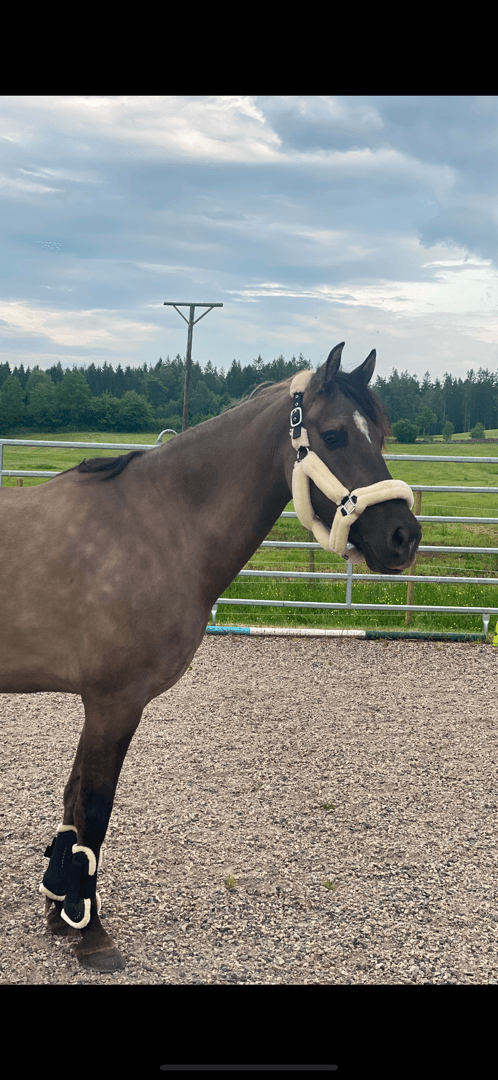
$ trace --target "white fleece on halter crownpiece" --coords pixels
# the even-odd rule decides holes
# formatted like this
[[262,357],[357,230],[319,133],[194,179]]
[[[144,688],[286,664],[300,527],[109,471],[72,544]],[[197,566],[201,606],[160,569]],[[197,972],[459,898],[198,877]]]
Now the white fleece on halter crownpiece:
[[[312,532],[316,540],[326,551],[333,551],[348,561],[354,563],[364,562],[364,555],[354,547],[347,547],[350,528],[367,506],[397,498],[404,499],[411,510],[414,500],[413,492],[404,481],[391,479],[349,491],[310,448],[306,429],[301,425],[301,435],[295,440],[290,432],[293,449],[298,450],[301,446],[309,449],[303,460],[295,462],[292,479],[292,493],[295,510],[303,527]],[[310,494],[310,478],[329,499],[337,504],[337,510],[330,531],[315,513],[312,506]],[[303,393],[312,375],[312,371],[301,371],[292,379],[289,394]]]

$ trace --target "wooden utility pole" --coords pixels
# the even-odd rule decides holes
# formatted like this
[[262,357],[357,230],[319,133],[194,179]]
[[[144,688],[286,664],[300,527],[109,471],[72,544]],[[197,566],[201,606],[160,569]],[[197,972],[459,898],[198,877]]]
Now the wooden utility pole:
[[[194,325],[211,310],[215,307],[222,307],[224,303],[200,304],[194,304],[174,302],[164,302],[163,306],[173,306],[188,325],[186,364],[186,369],[184,391],[183,420],[182,425],[182,431],[186,430],[188,426],[189,394],[190,375],[193,329]],[[203,307],[208,309],[196,319],[194,319],[195,307]],[[189,318],[188,321],[179,309],[181,307],[189,307]]]

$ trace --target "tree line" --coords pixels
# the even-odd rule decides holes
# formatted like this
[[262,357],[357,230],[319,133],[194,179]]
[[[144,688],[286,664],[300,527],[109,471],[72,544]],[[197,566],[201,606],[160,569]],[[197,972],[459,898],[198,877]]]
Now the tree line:
[[[37,365],[33,370],[20,365],[11,370],[9,363],[0,364],[0,430],[2,434],[28,429],[47,431],[77,430],[130,432],[155,430],[168,427],[181,431],[186,362],[178,355],[173,360],[160,358],[156,365],[122,368],[121,363],[115,368],[106,362],[102,366],[90,365],[63,369],[60,362],[43,372]],[[282,356],[266,365],[260,356],[249,365],[242,367],[239,361],[234,360],[228,372],[219,370],[208,361],[204,368],[196,361],[191,364],[189,403],[189,424],[193,426],[219,413],[259,383],[267,380],[279,381],[309,366],[309,362],[301,355],[286,362]]]
[[404,420],[416,425],[418,433],[422,435],[443,434],[446,426],[446,431],[470,432],[480,423],[484,429],[498,428],[498,373],[480,368],[477,372],[470,370],[464,380],[445,373],[442,379],[432,379],[428,371],[421,381],[406,371],[400,374],[395,369],[387,379],[378,377],[373,387],[386,407],[393,429],[396,422]]
[[[23,430],[55,431],[70,430],[112,432],[151,431],[167,427],[181,431],[185,372],[185,362],[178,354],[173,360],[160,358],[155,365],[115,367],[108,363],[63,369],[60,362],[47,370],[24,368],[22,363],[11,370],[9,363],[0,364],[0,433],[5,435]],[[385,405],[392,424],[402,420],[416,424],[419,434],[441,434],[448,423],[455,431],[470,431],[480,422],[486,430],[498,426],[498,373],[481,370],[470,371],[464,380],[445,374],[442,380],[432,380],[428,371],[421,382],[414,376],[394,370],[388,378],[377,377],[373,387]],[[283,356],[265,364],[261,356],[245,367],[235,359],[226,373],[208,361],[203,368],[198,362],[192,362],[189,401],[189,424],[193,426],[219,413],[262,381],[279,381],[303,369],[311,367],[311,363],[301,354],[286,362]]]

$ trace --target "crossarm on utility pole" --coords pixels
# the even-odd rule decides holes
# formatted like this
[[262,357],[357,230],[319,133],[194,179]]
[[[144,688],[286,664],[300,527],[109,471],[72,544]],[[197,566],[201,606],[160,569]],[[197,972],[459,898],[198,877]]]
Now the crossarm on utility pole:
[[[188,425],[189,392],[193,326],[211,310],[215,307],[223,307],[223,303],[197,304],[174,302],[164,302],[162,306],[173,306],[188,325],[186,366],[182,431],[187,429]],[[194,319],[195,307],[205,307],[207,310],[202,313],[197,319]],[[189,318],[188,321],[179,309],[181,307],[189,307]]]

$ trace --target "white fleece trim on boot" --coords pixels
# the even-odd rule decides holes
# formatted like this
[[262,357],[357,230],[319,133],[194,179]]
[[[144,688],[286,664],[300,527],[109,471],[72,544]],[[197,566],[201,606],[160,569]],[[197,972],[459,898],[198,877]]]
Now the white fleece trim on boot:
[[61,912],[61,916],[68,924],[77,929],[81,929],[89,924],[91,912],[91,900],[87,898],[84,901],[84,914],[81,921],[77,923],[70,919],[63,908]]
[[91,877],[96,873],[97,867],[97,863],[95,855],[93,851],[88,847],[83,846],[76,844],[72,848],[73,855],[77,853],[81,852],[85,853],[88,859],[89,865],[88,872]]
[[39,892],[43,895],[53,900],[63,901],[65,898],[65,894],[61,895],[55,894],[46,888],[42,883],[39,887]]

